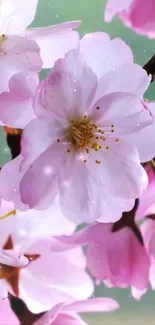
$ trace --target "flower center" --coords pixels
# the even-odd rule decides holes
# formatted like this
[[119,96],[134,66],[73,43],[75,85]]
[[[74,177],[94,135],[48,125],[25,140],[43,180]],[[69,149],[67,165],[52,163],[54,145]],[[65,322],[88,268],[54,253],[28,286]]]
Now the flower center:
[[[68,153],[75,151],[80,152],[80,159],[86,164],[89,154],[93,151],[105,151],[110,150],[111,142],[115,143],[119,142],[119,138],[116,137],[115,130],[115,125],[113,124],[109,125],[105,125],[104,128],[96,125],[87,115],[83,116],[70,121],[69,127],[65,131],[65,135],[61,138],[57,138],[57,142],[68,142],[69,146],[67,149]],[[95,161],[97,164],[101,164],[101,160],[96,159]],[[96,111],[100,109],[100,107],[96,107]],[[94,156],[97,158],[100,156],[98,152],[98,156]]]
[[90,122],[88,118],[87,118],[84,117],[79,119],[71,121],[71,124],[68,130],[67,131],[67,135],[69,142],[70,142],[75,146],[77,150],[83,150],[87,148],[92,146],[93,139],[95,135],[96,126]]

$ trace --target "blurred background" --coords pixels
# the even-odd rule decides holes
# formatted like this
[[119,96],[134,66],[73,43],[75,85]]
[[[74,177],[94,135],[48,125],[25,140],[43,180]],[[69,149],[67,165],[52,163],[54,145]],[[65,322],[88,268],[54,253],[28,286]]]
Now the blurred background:
[[[82,20],[83,22],[79,30],[81,36],[88,32],[103,31],[108,33],[113,37],[120,37],[132,48],[136,62],[142,65],[147,62],[150,57],[155,53],[155,40],[150,40],[135,33],[128,29],[116,18],[111,24],[104,23],[103,16],[106,0],[39,0],[38,10],[35,21],[33,23],[32,27],[56,24],[66,21],[73,20]],[[127,325],[147,325],[145,324],[154,325],[155,323],[155,292],[150,291],[142,298],[140,302],[137,302],[131,297],[130,290],[106,288],[103,286],[98,286],[96,290],[95,296],[108,296],[114,298],[119,302],[121,307],[119,311],[113,313],[89,315],[83,317],[91,325],[103,325],[101,324],[110,325],[116,325],[120,324]],[[0,163],[1,165],[10,159],[10,152],[6,143],[5,134],[2,130],[0,133]],[[155,100],[155,83],[151,85],[151,86],[145,97]]]

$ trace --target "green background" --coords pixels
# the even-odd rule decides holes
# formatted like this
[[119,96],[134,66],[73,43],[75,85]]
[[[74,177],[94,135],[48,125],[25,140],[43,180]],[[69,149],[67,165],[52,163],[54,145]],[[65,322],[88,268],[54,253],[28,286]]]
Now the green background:
[[[90,32],[101,31],[108,32],[113,37],[121,37],[132,48],[136,62],[142,65],[155,53],[155,40],[150,40],[137,34],[126,28],[123,25],[118,19],[114,19],[112,23],[106,24],[103,19],[104,8],[106,1],[104,0],[39,0],[38,11],[33,26],[42,26],[56,24],[66,21],[73,20],[82,20],[83,22],[79,30],[81,35]],[[119,301],[121,308],[119,311],[112,313],[96,315],[90,315],[84,316],[87,320],[89,324],[106,324],[104,325],[112,324],[116,325],[121,324],[125,325],[136,324],[146,325],[147,323],[151,325],[155,324],[155,292],[149,292],[138,302],[132,299],[129,290],[112,289],[108,289],[102,286],[96,289],[96,296],[102,295],[112,297]],[[6,144],[4,132],[0,132],[0,150],[1,164],[10,159],[10,154]],[[155,99],[155,84],[152,84],[146,96],[151,99]]]

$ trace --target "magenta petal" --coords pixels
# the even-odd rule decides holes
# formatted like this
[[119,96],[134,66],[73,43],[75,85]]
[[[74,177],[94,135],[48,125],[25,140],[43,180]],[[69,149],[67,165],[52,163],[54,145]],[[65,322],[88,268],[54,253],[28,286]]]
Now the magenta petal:
[[108,0],[107,5],[105,12],[105,20],[106,22],[110,22],[115,15],[124,10],[129,8],[131,4],[132,4],[134,0],[117,0],[117,2],[114,0]]
[[147,2],[144,0],[119,0],[116,4],[115,0],[109,0],[105,11],[105,19],[108,23],[116,14],[119,14],[119,16],[127,26],[133,29],[137,32],[141,34],[146,35],[151,38],[155,38],[155,4],[154,0],[148,0]]

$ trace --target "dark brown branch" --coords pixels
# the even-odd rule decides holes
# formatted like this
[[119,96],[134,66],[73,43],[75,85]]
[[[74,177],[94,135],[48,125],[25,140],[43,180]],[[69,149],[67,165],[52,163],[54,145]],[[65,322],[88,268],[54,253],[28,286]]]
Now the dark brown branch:
[[147,73],[149,75],[151,74],[152,75],[152,79],[151,81],[152,83],[155,79],[155,54],[143,67],[143,68]]
[[142,246],[143,244],[143,239],[140,230],[135,221],[135,215],[139,204],[139,200],[137,198],[135,201],[135,204],[132,210],[127,212],[125,212],[122,214],[122,218],[115,223],[113,224],[112,231],[115,232],[120,230],[126,227],[130,228],[133,232],[136,237]]
[[6,140],[11,152],[12,159],[16,158],[20,153],[20,149],[21,135],[17,135],[7,134]]

